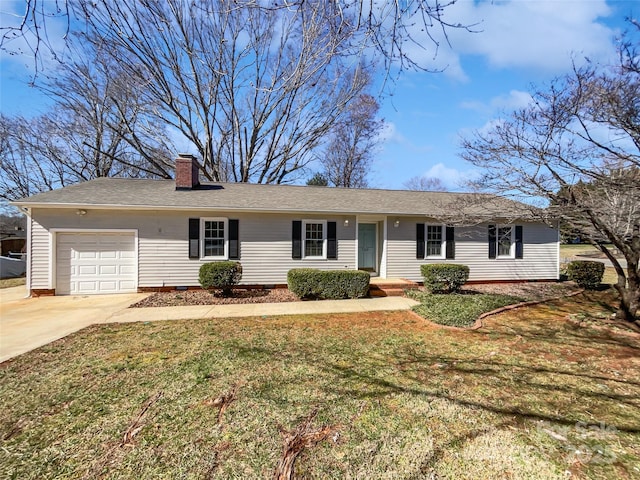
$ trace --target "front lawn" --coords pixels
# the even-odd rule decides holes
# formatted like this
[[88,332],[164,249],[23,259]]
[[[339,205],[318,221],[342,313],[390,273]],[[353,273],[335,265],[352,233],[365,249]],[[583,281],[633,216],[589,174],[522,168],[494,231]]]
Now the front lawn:
[[608,292],[595,292],[489,317],[484,328],[472,332],[435,329],[410,312],[199,320],[95,326],[0,365],[0,478],[38,479],[63,478],[155,479],[160,478],[273,478],[278,464],[285,472],[293,459],[297,478],[406,479],[412,478],[495,479],[640,478],[640,340],[637,336],[609,333],[565,321],[569,314],[604,315],[610,311]]

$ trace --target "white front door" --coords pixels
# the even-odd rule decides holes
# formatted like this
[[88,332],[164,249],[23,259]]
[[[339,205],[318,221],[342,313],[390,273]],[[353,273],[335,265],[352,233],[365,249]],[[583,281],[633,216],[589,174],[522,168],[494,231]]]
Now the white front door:
[[91,232],[89,233],[58,233],[56,237],[56,294],[88,294],[131,293],[137,291],[137,263],[134,233],[111,233]]

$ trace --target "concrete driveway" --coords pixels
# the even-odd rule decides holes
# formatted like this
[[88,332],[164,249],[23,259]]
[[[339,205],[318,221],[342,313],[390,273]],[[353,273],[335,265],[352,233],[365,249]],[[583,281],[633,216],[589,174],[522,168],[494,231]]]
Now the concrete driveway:
[[26,298],[26,290],[24,286],[0,289],[0,362],[1,362],[66,336],[92,324],[108,322],[113,315],[125,309],[131,304],[148,296],[148,294],[133,294],[86,296],[69,296]]

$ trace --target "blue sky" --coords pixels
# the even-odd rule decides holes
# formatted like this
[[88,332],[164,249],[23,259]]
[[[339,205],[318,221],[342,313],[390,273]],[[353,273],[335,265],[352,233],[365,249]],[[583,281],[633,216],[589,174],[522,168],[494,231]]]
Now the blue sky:
[[[459,189],[460,181],[474,175],[473,168],[458,157],[460,137],[478,129],[486,128],[504,112],[527,104],[532,84],[543,85],[554,77],[570,71],[572,59],[579,63],[586,57],[604,63],[614,60],[616,40],[628,26],[624,18],[640,15],[640,2],[625,0],[507,0],[482,1],[461,0],[445,11],[446,20],[476,25],[477,34],[461,31],[449,31],[450,46],[441,38],[438,54],[434,59],[434,46],[428,43],[423,50],[414,46],[413,55],[437,69],[444,69],[443,73],[407,72],[394,82],[392,95],[381,98],[381,115],[385,120],[384,141],[376,158],[371,176],[372,185],[381,188],[400,188],[410,177],[426,175],[440,178],[450,190]],[[9,56],[0,52],[0,108],[2,113],[32,115],[46,110],[47,100],[27,85],[32,71],[32,61],[28,56]],[[0,6],[0,20],[7,19],[6,13],[20,4],[7,2]]]
[[629,26],[625,21],[626,17],[640,16],[640,1],[571,0],[516,0],[512,1],[462,1],[446,12],[448,16],[466,23],[478,23],[478,33],[454,32],[450,34],[451,47],[442,42],[435,66],[447,69],[440,74],[414,73],[404,75],[396,84],[392,101],[384,100],[381,113],[388,125],[386,140],[375,166],[373,184],[385,188],[401,188],[404,181],[415,175],[440,177],[449,189],[458,189],[459,181],[474,175],[472,167],[459,158],[460,136],[491,125],[505,111],[524,106],[528,103],[532,84],[543,86],[555,77],[571,71],[572,59],[579,63],[586,57],[593,61],[605,63],[614,60],[616,40]]

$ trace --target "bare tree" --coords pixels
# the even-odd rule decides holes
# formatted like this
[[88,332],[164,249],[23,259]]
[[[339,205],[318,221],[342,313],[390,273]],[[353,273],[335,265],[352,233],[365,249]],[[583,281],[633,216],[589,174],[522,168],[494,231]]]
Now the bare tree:
[[[25,0],[25,12],[19,24],[0,26],[0,48],[18,54],[22,45],[40,60],[42,48],[64,63],[78,59],[78,28],[81,45],[90,45],[124,78],[138,89],[140,101],[132,112],[130,104],[122,105],[117,95],[110,97],[121,118],[107,121],[141,156],[132,164],[163,176],[169,172],[162,146],[157,151],[139,137],[141,124],[150,132],[170,130],[183,147],[192,148],[201,160],[201,172],[208,180],[271,183],[294,181],[312,158],[312,153],[347,106],[362,90],[365,80],[361,64],[377,49],[389,66],[422,68],[406,54],[407,46],[446,39],[447,28],[467,28],[444,21],[443,11],[456,0],[442,3],[437,0],[421,0],[413,2],[365,2],[361,0],[260,2],[249,0],[139,2],[134,0],[56,0],[52,2]],[[114,154],[101,143],[96,153],[104,161]],[[53,86],[68,94],[62,82]],[[65,48],[55,43],[63,35]],[[149,106],[144,114],[137,108],[141,105]],[[121,165],[129,160],[118,158]],[[64,34],[59,29],[62,19]]]
[[[312,3],[335,18],[327,34],[334,36],[344,51],[349,50],[353,53],[376,52],[383,59],[388,70],[395,65],[402,70],[407,68],[429,70],[431,66],[420,62],[409,53],[415,46],[424,49],[431,45],[437,51],[442,41],[448,42],[448,32],[453,29],[473,30],[474,25],[466,25],[454,20],[446,20],[445,14],[458,0],[416,0],[405,2],[386,0],[375,2],[364,0],[319,0],[312,2],[301,0],[287,0],[279,2],[258,2],[254,0],[235,0],[231,8],[258,10],[261,15],[283,10],[298,15],[304,15],[303,5]],[[25,50],[36,58],[36,69],[41,66],[40,59],[43,52],[58,59],[64,56],[58,44],[59,40],[68,39],[73,25],[83,19],[89,22],[94,20],[90,17],[94,11],[87,0],[25,0],[23,13],[14,24],[0,26],[0,48],[15,54]],[[343,36],[344,29],[352,33],[346,40]]]
[[419,176],[414,176],[402,184],[407,190],[420,191],[446,191],[446,188],[443,183],[440,179],[435,177]]
[[361,66],[344,55],[341,39],[351,36],[349,28],[339,24],[342,19],[320,2],[311,2],[266,12],[250,5],[227,0],[217,2],[178,0],[145,3],[101,0],[81,5],[89,24],[84,38],[97,49],[110,54],[131,81],[144,86],[140,91],[143,101],[157,106],[156,119],[178,132],[191,144],[201,160],[201,172],[208,180],[266,183],[290,181],[311,159],[311,153],[350,101],[360,93],[366,82]]
[[[622,50],[620,64],[609,68],[590,66],[574,70],[571,74],[557,80],[547,89],[535,92],[532,103],[526,108],[513,113],[486,133],[477,132],[473,137],[463,140],[463,157],[486,172],[477,184],[485,189],[504,194],[517,194],[530,199],[545,199],[548,205],[543,215],[565,222],[567,226],[592,242],[613,263],[618,280],[615,286],[621,297],[617,318],[636,322],[640,303],[640,277],[638,268],[640,255],[640,72],[628,66],[638,57],[628,58]],[[613,254],[616,248],[625,258],[627,267]]]
[[43,118],[27,119],[23,117],[7,117],[0,114],[0,199],[5,202],[62,186],[71,183],[69,172],[52,158],[62,157],[61,148],[57,143],[54,136],[48,129],[52,124]]
[[122,75],[117,66],[99,54],[92,57],[79,57],[75,62],[61,65],[58,74],[42,87],[55,101],[47,114],[32,118],[0,116],[0,199],[11,200],[98,177],[112,176],[131,177],[159,177],[170,178],[173,165],[169,152],[173,150],[163,132],[144,111],[151,105],[141,102],[137,86]]
[[144,98],[143,93],[145,87],[127,75],[113,58],[100,49],[89,45],[81,45],[76,50],[74,60],[60,65],[54,75],[39,87],[56,102],[46,116],[51,124],[48,131],[61,139],[63,157],[54,156],[50,159],[66,165],[76,181],[109,176],[143,177],[148,176],[170,178],[173,168],[174,147],[165,128],[157,120],[153,112],[155,105]]
[[332,128],[326,147],[320,157],[320,162],[323,166],[325,176],[331,184],[338,187],[357,188],[366,188],[369,183],[368,175],[370,174],[376,148],[379,142],[379,134],[385,123],[380,119],[376,118],[379,108],[379,104],[373,96],[366,94],[361,94],[350,103],[342,116]]
[[0,213],[0,235],[5,236],[3,235],[11,236],[16,235],[20,231],[24,231],[26,228],[26,216],[23,214],[16,214],[12,213],[10,214]]

